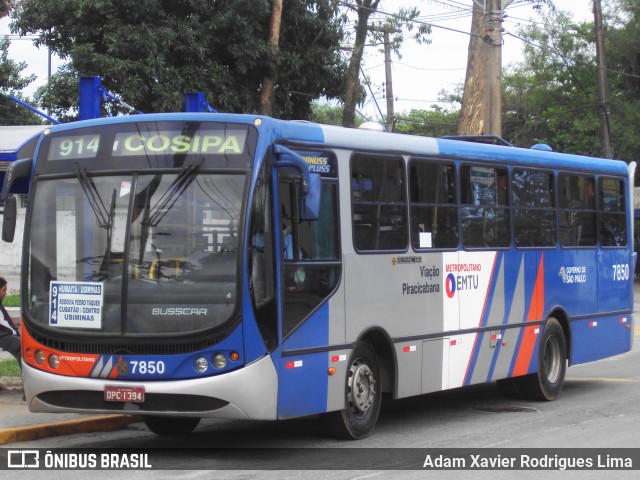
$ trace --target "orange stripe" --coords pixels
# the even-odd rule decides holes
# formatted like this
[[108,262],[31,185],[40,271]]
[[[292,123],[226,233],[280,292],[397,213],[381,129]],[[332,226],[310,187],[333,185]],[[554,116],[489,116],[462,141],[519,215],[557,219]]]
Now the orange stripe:
[[[533,326],[525,328],[513,372],[513,376],[527,375],[537,340],[537,336],[534,331],[539,326]],[[543,254],[539,264],[537,276],[527,317],[527,321],[541,320],[544,313],[544,279]]]
[[541,320],[544,312],[544,271],[543,256],[542,254],[538,269],[538,273],[535,285],[527,319],[528,321]]
[[[88,377],[91,370],[100,355],[88,354],[66,354],[63,352],[49,348],[39,343],[31,337],[23,323],[21,327],[22,357],[26,363],[39,370],[60,375],[71,376]],[[60,361],[57,369],[52,369],[46,360],[41,366],[35,362],[34,355],[37,350],[42,351],[47,358],[54,353],[60,355]]]

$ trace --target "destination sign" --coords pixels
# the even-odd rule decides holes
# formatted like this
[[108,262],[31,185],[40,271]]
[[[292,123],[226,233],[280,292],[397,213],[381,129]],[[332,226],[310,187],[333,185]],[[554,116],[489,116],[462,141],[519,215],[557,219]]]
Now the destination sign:
[[204,130],[192,135],[188,135],[181,132],[169,131],[164,131],[149,133],[129,132],[116,134],[112,152],[112,156],[145,156],[161,154],[173,155],[177,154],[196,155],[236,155],[243,154],[247,135],[247,130]]
[[50,281],[50,316],[49,325],[56,327],[68,327],[98,329],[102,328],[102,314],[104,303],[103,285],[98,282],[76,282]]
[[213,128],[199,129],[185,134],[184,124],[177,124],[176,128],[157,129],[150,131],[133,130],[114,132],[115,126],[104,127],[99,133],[87,133],[83,134],[73,133],[52,135],[49,147],[46,151],[46,160],[55,161],[93,159],[99,156],[112,157],[141,157],[148,158],[162,156],[191,155],[238,156],[247,154],[247,150],[252,150],[247,146],[248,130],[244,128]]
[[48,160],[71,160],[85,158],[93,158],[97,156],[100,144],[100,134],[87,134],[85,135],[73,135],[56,137],[52,139],[51,146],[49,150]]

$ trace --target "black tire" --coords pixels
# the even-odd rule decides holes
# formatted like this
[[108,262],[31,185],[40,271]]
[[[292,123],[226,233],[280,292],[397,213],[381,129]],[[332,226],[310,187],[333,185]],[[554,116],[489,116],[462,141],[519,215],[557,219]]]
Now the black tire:
[[373,348],[368,342],[361,341],[356,344],[351,356],[345,383],[345,395],[346,409],[327,413],[325,417],[330,429],[335,436],[342,439],[355,440],[366,438],[372,431],[378,419],[381,403],[380,365],[376,354]]
[[547,321],[543,331],[541,342],[539,347],[538,368],[536,373],[517,378],[518,389],[525,397],[533,400],[548,401],[555,400],[561,392],[564,382],[567,365],[567,351],[565,335],[560,324],[556,319],[551,317]]
[[144,416],[143,419],[147,427],[154,433],[161,436],[184,435],[189,434],[196,428],[200,421],[200,418],[186,417],[175,417],[153,416]]

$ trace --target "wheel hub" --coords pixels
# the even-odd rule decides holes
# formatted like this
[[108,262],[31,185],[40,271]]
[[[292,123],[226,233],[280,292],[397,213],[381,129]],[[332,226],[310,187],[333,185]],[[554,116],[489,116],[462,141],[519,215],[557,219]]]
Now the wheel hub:
[[348,384],[350,393],[349,398],[351,404],[355,411],[360,413],[365,414],[373,404],[375,399],[375,381],[373,373],[367,364],[357,361],[352,364]]

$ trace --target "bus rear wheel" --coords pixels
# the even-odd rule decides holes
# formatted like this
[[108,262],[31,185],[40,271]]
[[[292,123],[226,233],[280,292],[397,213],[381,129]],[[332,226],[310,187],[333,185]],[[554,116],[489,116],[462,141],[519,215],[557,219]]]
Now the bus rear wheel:
[[550,317],[544,328],[539,349],[538,366],[536,373],[518,378],[518,389],[525,397],[536,400],[547,401],[555,400],[561,392],[564,382],[567,363],[567,353],[566,341],[563,329],[557,319]]
[[200,418],[186,417],[175,417],[153,416],[144,416],[143,419],[147,427],[154,433],[161,436],[184,435],[191,433],[196,428],[200,421]]
[[336,436],[343,439],[362,439],[367,437],[373,429],[377,421],[381,404],[381,398],[380,365],[376,354],[373,348],[368,342],[360,341],[356,345],[352,353],[345,386],[346,400],[346,408],[342,410],[328,413],[327,418],[328,425]]

